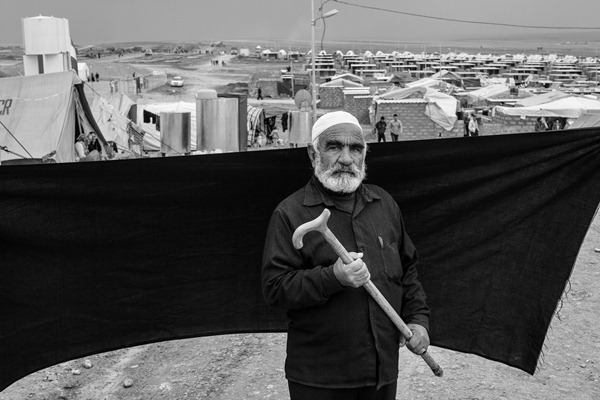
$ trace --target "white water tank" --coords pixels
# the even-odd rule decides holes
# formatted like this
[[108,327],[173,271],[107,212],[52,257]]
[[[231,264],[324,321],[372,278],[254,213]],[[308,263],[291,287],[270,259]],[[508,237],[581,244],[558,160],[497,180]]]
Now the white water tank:
[[25,75],[33,75],[73,70],[77,70],[77,58],[76,51],[72,44],[69,29],[68,19],[42,16],[37,17],[23,18],[22,21],[24,52],[23,59]]
[[71,40],[69,30],[69,24],[67,19],[43,16],[22,18],[24,52],[28,55],[47,54],[55,54],[69,52],[71,47]]
[[161,153],[165,156],[170,156],[189,155],[191,152],[191,112],[160,112],[160,119],[161,145]]

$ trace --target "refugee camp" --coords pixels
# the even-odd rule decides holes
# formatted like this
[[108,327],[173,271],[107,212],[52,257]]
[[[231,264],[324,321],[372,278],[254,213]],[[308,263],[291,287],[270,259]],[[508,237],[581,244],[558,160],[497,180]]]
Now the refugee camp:
[[591,0],[575,0],[567,12],[558,0],[505,1],[483,5],[466,0],[405,3],[391,0],[255,0],[98,3],[33,0],[4,6],[0,20],[0,400],[173,399],[527,399],[600,399],[600,248],[600,104],[599,5]]

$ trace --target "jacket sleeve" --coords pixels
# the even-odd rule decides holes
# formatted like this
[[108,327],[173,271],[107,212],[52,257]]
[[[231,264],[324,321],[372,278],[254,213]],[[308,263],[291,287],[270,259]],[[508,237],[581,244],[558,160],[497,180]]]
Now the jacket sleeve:
[[277,306],[287,309],[298,309],[325,304],[331,295],[343,289],[333,272],[333,266],[316,266],[306,265],[301,252],[293,247],[292,241],[293,229],[288,219],[281,210],[277,208],[272,216],[268,228],[263,255],[262,272],[262,287],[264,297],[268,304]]

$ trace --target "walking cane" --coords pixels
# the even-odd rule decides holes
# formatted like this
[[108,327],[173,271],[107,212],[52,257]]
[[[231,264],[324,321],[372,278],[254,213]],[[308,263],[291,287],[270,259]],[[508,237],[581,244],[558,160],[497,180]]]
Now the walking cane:
[[[295,248],[299,249],[303,247],[303,238],[308,232],[315,231],[320,232],[345,264],[349,264],[354,261],[347,251],[327,226],[327,222],[330,216],[330,210],[324,209],[320,216],[313,220],[300,225],[293,234],[292,241]],[[408,327],[386,299],[372,282],[370,279],[363,286],[391,320],[408,342],[413,335],[412,331]],[[440,378],[443,374],[443,370],[425,350],[421,356],[431,369],[434,374]]]

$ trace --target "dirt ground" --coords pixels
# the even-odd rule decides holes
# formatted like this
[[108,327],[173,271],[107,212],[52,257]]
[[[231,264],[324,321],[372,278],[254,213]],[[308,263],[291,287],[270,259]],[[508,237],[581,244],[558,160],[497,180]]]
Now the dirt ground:
[[[277,400],[289,398],[283,368],[285,353],[285,334],[246,334],[208,337],[165,342],[129,348],[70,361],[33,373],[0,392],[0,400],[111,400],[266,399]],[[421,359],[402,348],[397,399],[511,400],[516,399],[560,400],[564,399],[585,400],[600,399],[600,219],[596,217],[583,244],[572,276],[566,288],[559,314],[554,318],[537,371],[533,376],[516,369],[475,356],[433,347],[429,351],[444,369],[443,378],[435,377]],[[93,71],[108,79],[129,76],[134,72],[140,74],[156,69],[166,69],[169,76],[180,75],[186,80],[185,89],[177,91],[167,87],[142,94],[143,102],[177,100],[192,101],[197,90],[209,88],[219,89],[233,82],[251,83],[253,72],[262,67],[274,72],[285,65],[236,63],[226,55],[228,67],[212,67],[208,58],[187,59],[176,63],[149,63],[138,55],[112,56],[87,61]],[[289,99],[261,101],[265,107],[280,108],[295,107]]]

